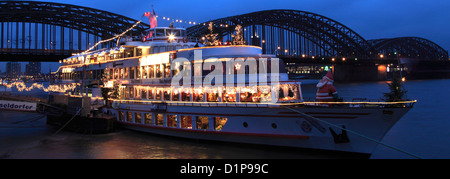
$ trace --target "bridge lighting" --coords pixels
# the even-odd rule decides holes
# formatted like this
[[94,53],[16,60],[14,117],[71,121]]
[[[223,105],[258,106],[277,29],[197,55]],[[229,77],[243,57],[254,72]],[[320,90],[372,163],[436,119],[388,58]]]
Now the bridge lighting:
[[302,54],[302,57],[305,58],[307,56],[304,54]]
[[346,61],[346,58],[344,57],[343,56],[342,61]]
[[288,53],[288,51],[289,50],[285,49],[285,53]]
[[262,43],[265,43],[265,40],[262,40]]
[[335,60],[335,58],[330,59],[334,62]]
[[384,55],[382,54],[380,54],[380,58],[384,58]]

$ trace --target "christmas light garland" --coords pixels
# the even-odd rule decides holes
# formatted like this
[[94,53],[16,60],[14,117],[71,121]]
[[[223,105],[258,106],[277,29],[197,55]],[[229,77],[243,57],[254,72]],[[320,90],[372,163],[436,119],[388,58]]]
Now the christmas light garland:
[[115,35],[114,37],[104,40],[102,40],[98,42],[93,46],[91,47],[87,50],[81,53],[86,53],[90,51],[96,47],[97,46],[101,44],[101,43],[108,42],[110,41],[118,38],[121,37],[131,30],[135,28],[137,25],[141,23],[141,21],[136,22],[132,27],[131,27],[125,31],[118,35]]

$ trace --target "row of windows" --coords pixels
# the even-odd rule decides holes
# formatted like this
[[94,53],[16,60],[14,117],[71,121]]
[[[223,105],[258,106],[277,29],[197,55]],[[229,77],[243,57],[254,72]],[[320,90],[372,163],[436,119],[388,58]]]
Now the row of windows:
[[150,113],[146,113],[126,111],[119,111],[118,116],[118,121],[139,124],[159,126],[179,128],[188,129],[196,129],[209,130],[211,129],[217,131],[221,131],[225,125],[228,119],[225,117],[218,117],[200,116],[180,115],[172,114]]
[[118,68],[109,69],[108,73],[109,79],[140,79],[161,78],[167,78],[171,77],[170,63],[166,63],[168,64],[162,64],[143,66],[130,67]]
[[[119,92],[119,98],[128,100],[132,99],[137,100],[157,100],[170,101],[215,102],[267,102],[272,101],[271,86],[259,86],[252,89],[241,90],[238,94],[236,88],[225,88],[220,93],[217,91],[206,91],[194,89],[193,91],[183,91],[173,90],[170,88],[138,87],[130,87],[122,88]],[[298,85],[293,84],[284,84],[280,86],[278,93],[278,100],[283,101],[298,100],[302,98],[300,97]]]

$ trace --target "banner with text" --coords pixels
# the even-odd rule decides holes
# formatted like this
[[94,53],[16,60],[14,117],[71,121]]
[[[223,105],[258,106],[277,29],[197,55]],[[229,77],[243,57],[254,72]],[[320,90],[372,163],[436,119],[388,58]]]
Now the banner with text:
[[36,111],[36,103],[23,102],[15,101],[10,101],[0,100],[0,110],[13,110],[30,111]]

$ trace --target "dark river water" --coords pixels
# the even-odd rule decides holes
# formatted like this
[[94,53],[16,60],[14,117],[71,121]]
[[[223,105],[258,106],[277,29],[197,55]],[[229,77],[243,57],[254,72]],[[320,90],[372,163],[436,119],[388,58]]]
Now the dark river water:
[[[306,159],[353,158],[394,159],[415,158],[402,152],[380,145],[375,150],[371,156],[354,155],[345,153],[312,150],[235,144],[216,142],[207,142],[168,137],[142,133],[119,128],[115,133],[92,135],[81,134],[63,131],[55,134],[58,128],[46,125],[46,117],[41,114],[29,112],[0,111],[0,158],[23,159],[55,159],[63,158],[76,159]],[[450,79],[442,80],[418,80],[406,81],[404,85],[409,99],[414,99],[418,100],[413,109],[406,114],[387,134],[381,142],[398,148],[423,158],[450,158],[450,108],[447,104],[450,100]],[[380,99],[384,93],[389,91],[388,87],[385,82],[370,82],[366,83],[335,83],[340,97],[346,98],[355,98],[362,97],[370,99]],[[303,81],[302,90],[304,98],[315,96],[316,89],[315,85],[316,81]],[[39,91],[34,90],[26,94],[35,95],[46,95]]]

